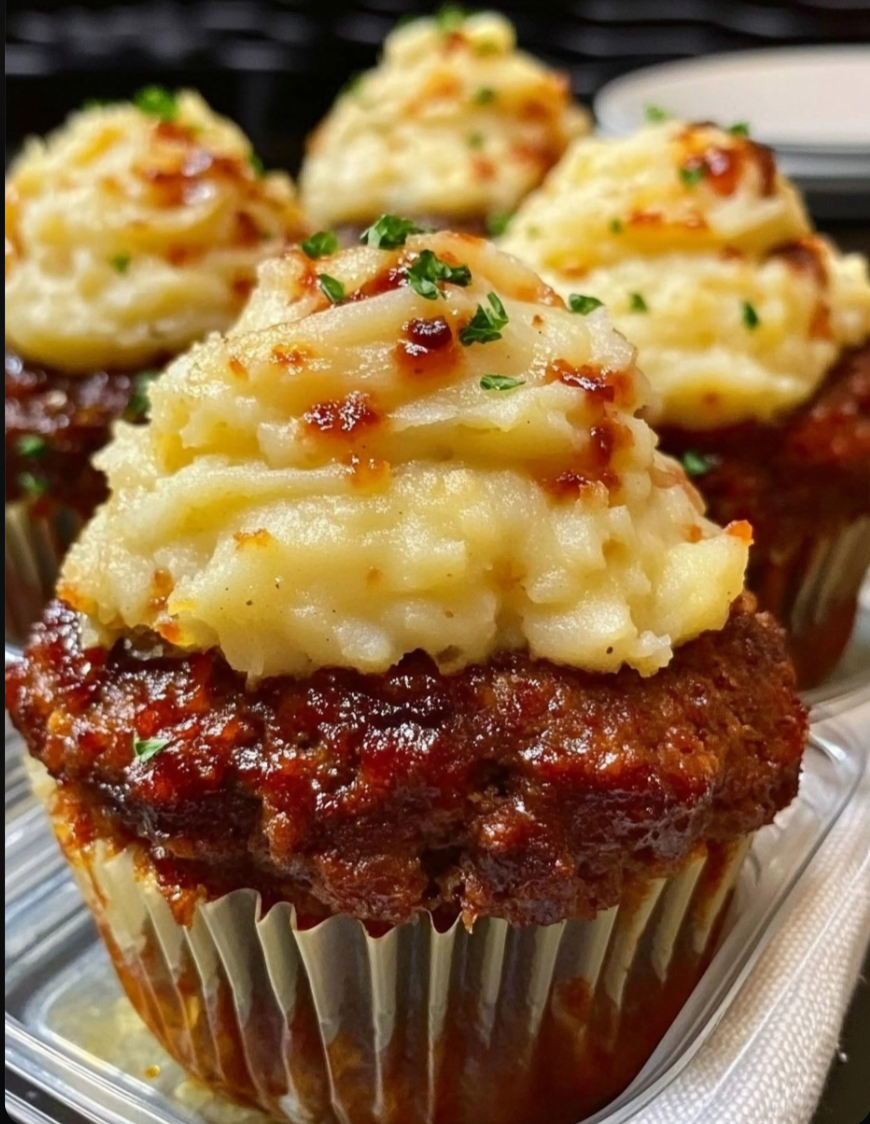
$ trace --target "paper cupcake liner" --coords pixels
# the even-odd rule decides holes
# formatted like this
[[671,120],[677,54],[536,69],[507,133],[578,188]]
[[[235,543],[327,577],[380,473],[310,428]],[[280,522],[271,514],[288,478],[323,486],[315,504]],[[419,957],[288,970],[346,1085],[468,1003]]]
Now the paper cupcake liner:
[[279,1120],[321,1124],[570,1124],[609,1101],[633,1079],[690,993],[709,961],[749,840],[703,849],[677,875],[632,886],[621,903],[593,919],[518,929],[499,919],[480,919],[470,932],[458,921],[442,932],[428,914],[376,936],[351,917],[337,916],[300,930],[292,905],[280,902],[263,915],[259,894],[243,889],[195,907],[187,925],[179,923],[159,888],[149,861],[138,849],[114,850],[101,841],[80,847],[65,838],[67,853],[130,1000],[161,1043],[189,1072],[231,1097],[258,1106]]
[[77,511],[48,497],[32,500],[19,500],[5,505],[5,638],[8,645],[19,648],[25,643],[32,625],[40,616],[47,601],[52,597],[61,563],[70,545],[78,535],[84,521]]
[[774,614],[789,631],[791,654],[796,666],[800,686],[809,687],[821,681],[833,670],[848,644],[854,623],[861,587],[870,563],[870,516],[864,516],[819,536],[810,525],[804,537],[784,550],[771,549],[751,560],[748,585],[758,595],[761,606]]

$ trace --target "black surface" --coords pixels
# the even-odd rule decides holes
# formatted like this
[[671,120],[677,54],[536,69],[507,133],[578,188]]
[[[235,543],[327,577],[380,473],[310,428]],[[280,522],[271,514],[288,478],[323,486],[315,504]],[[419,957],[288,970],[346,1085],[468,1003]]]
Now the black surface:
[[[297,169],[303,140],[350,75],[374,63],[383,37],[402,13],[425,13],[438,5],[416,0],[372,0],[354,5],[303,0],[153,0],[147,3],[113,3],[101,0],[73,3],[27,3],[7,2],[6,80],[8,97],[7,152],[27,134],[44,132],[58,124],[67,112],[88,97],[124,97],[148,81],[195,86],[218,109],[237,119],[270,165]],[[718,51],[791,44],[829,42],[870,42],[870,0],[582,0],[526,5],[495,0],[493,5],[515,17],[522,46],[569,69],[576,95],[587,102],[606,81],[639,66]],[[859,1124],[870,1111],[870,961],[869,957],[814,1124]],[[870,252],[870,199],[863,223],[837,223],[827,209],[825,227],[844,247]],[[49,1118],[72,1124],[80,1118],[36,1096]]]
[[868,951],[861,975],[841,1037],[839,1050],[834,1058],[823,1095],[812,1124],[858,1124],[870,1117],[870,951]]

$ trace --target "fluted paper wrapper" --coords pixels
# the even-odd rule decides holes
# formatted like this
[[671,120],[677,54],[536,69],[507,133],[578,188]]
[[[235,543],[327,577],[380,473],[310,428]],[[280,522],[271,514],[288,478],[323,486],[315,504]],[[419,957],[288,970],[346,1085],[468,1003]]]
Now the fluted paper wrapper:
[[787,550],[768,549],[764,554],[751,556],[747,585],[758,595],[761,607],[773,613],[788,629],[791,654],[798,672],[799,685],[805,688],[819,683],[833,670],[848,644],[855,620],[861,587],[870,563],[870,519],[869,515],[844,524],[825,534],[817,534],[808,519],[806,536],[796,542],[790,541]]
[[310,1124],[568,1124],[607,1102],[637,1073],[707,965],[749,840],[700,853],[677,877],[652,880],[627,892],[624,902],[589,920],[518,929],[499,919],[481,919],[469,931],[459,922],[440,932],[428,914],[376,936],[351,917],[338,916],[301,930],[292,905],[276,904],[263,917],[258,893],[241,890],[195,907],[190,925],[178,923],[143,858],[130,848],[113,854],[100,842],[68,854],[130,999],[156,1036],[191,1073],[231,1096],[259,1106],[275,1117]]
[[62,561],[69,547],[83,526],[83,519],[72,507],[56,502],[48,496],[32,500],[19,500],[5,505],[5,639],[7,644],[17,648],[23,646],[33,623],[38,620],[47,601],[52,597]]

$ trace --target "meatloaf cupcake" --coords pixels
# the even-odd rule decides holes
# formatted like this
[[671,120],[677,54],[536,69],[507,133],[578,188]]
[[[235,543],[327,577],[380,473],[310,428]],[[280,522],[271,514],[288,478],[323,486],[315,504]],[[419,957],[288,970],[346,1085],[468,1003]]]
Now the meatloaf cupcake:
[[105,496],[105,479],[90,464],[90,455],[105,443],[112,423],[122,415],[135,419],[147,408],[147,381],[165,361],[211,331],[228,328],[251,292],[257,263],[300,234],[299,212],[290,180],[282,174],[264,174],[247,138],[232,123],[214,114],[196,93],[173,94],[151,86],[130,103],[91,107],[74,114],[54,135],[28,143],[6,181],[6,351],[5,378],[6,558],[6,635],[18,640],[40,610],[55,580],[58,560],[82,521]]
[[483,233],[489,227],[496,228],[559,159],[571,139],[588,130],[588,114],[572,104],[568,78],[517,49],[513,26],[494,12],[466,15],[453,6],[434,18],[415,19],[389,35],[379,67],[355,79],[311,138],[299,181],[305,210],[316,226],[336,228],[342,241],[350,242],[383,213],[397,212],[417,219],[422,224]]
[[207,1083],[280,1119],[355,1124],[568,1124],[605,1103],[634,1077],[706,966],[749,839],[794,797],[806,729],[779,627],[741,594],[749,530],[710,524],[681,468],[658,453],[646,421],[647,385],[603,311],[580,317],[517,261],[472,236],[447,234],[411,237],[390,251],[362,247],[315,263],[299,250],[267,264],[239,329],[192,348],[155,385],[150,424],[120,427],[99,460],[113,490],[67,558],[57,601],[48,607],[21,664],[7,674],[7,706],[50,781],[48,808],[132,1003],[171,1054]]
[[638,346],[640,364],[661,399],[656,423],[665,451],[682,458],[718,522],[746,518],[755,530],[747,584],[787,627],[801,684],[811,686],[831,671],[849,638],[862,579],[870,560],[870,284],[864,258],[843,255],[813,231],[797,192],[777,171],[771,151],[751,140],[742,125],[730,130],[668,122],[625,139],[580,141],[517,216],[502,245],[534,266],[565,297],[584,309],[605,302],[617,326]]

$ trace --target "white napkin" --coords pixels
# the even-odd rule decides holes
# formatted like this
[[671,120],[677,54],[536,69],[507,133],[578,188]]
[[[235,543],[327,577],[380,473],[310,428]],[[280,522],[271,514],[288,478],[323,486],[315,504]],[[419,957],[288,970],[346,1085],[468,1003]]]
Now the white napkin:
[[[683,1073],[634,1119],[641,1124],[805,1124],[812,1118],[838,1044],[838,1037],[870,938],[870,769],[861,785],[791,896],[783,924],[762,955],[725,1017]],[[870,747],[870,701],[837,721],[854,728],[865,747]]]

